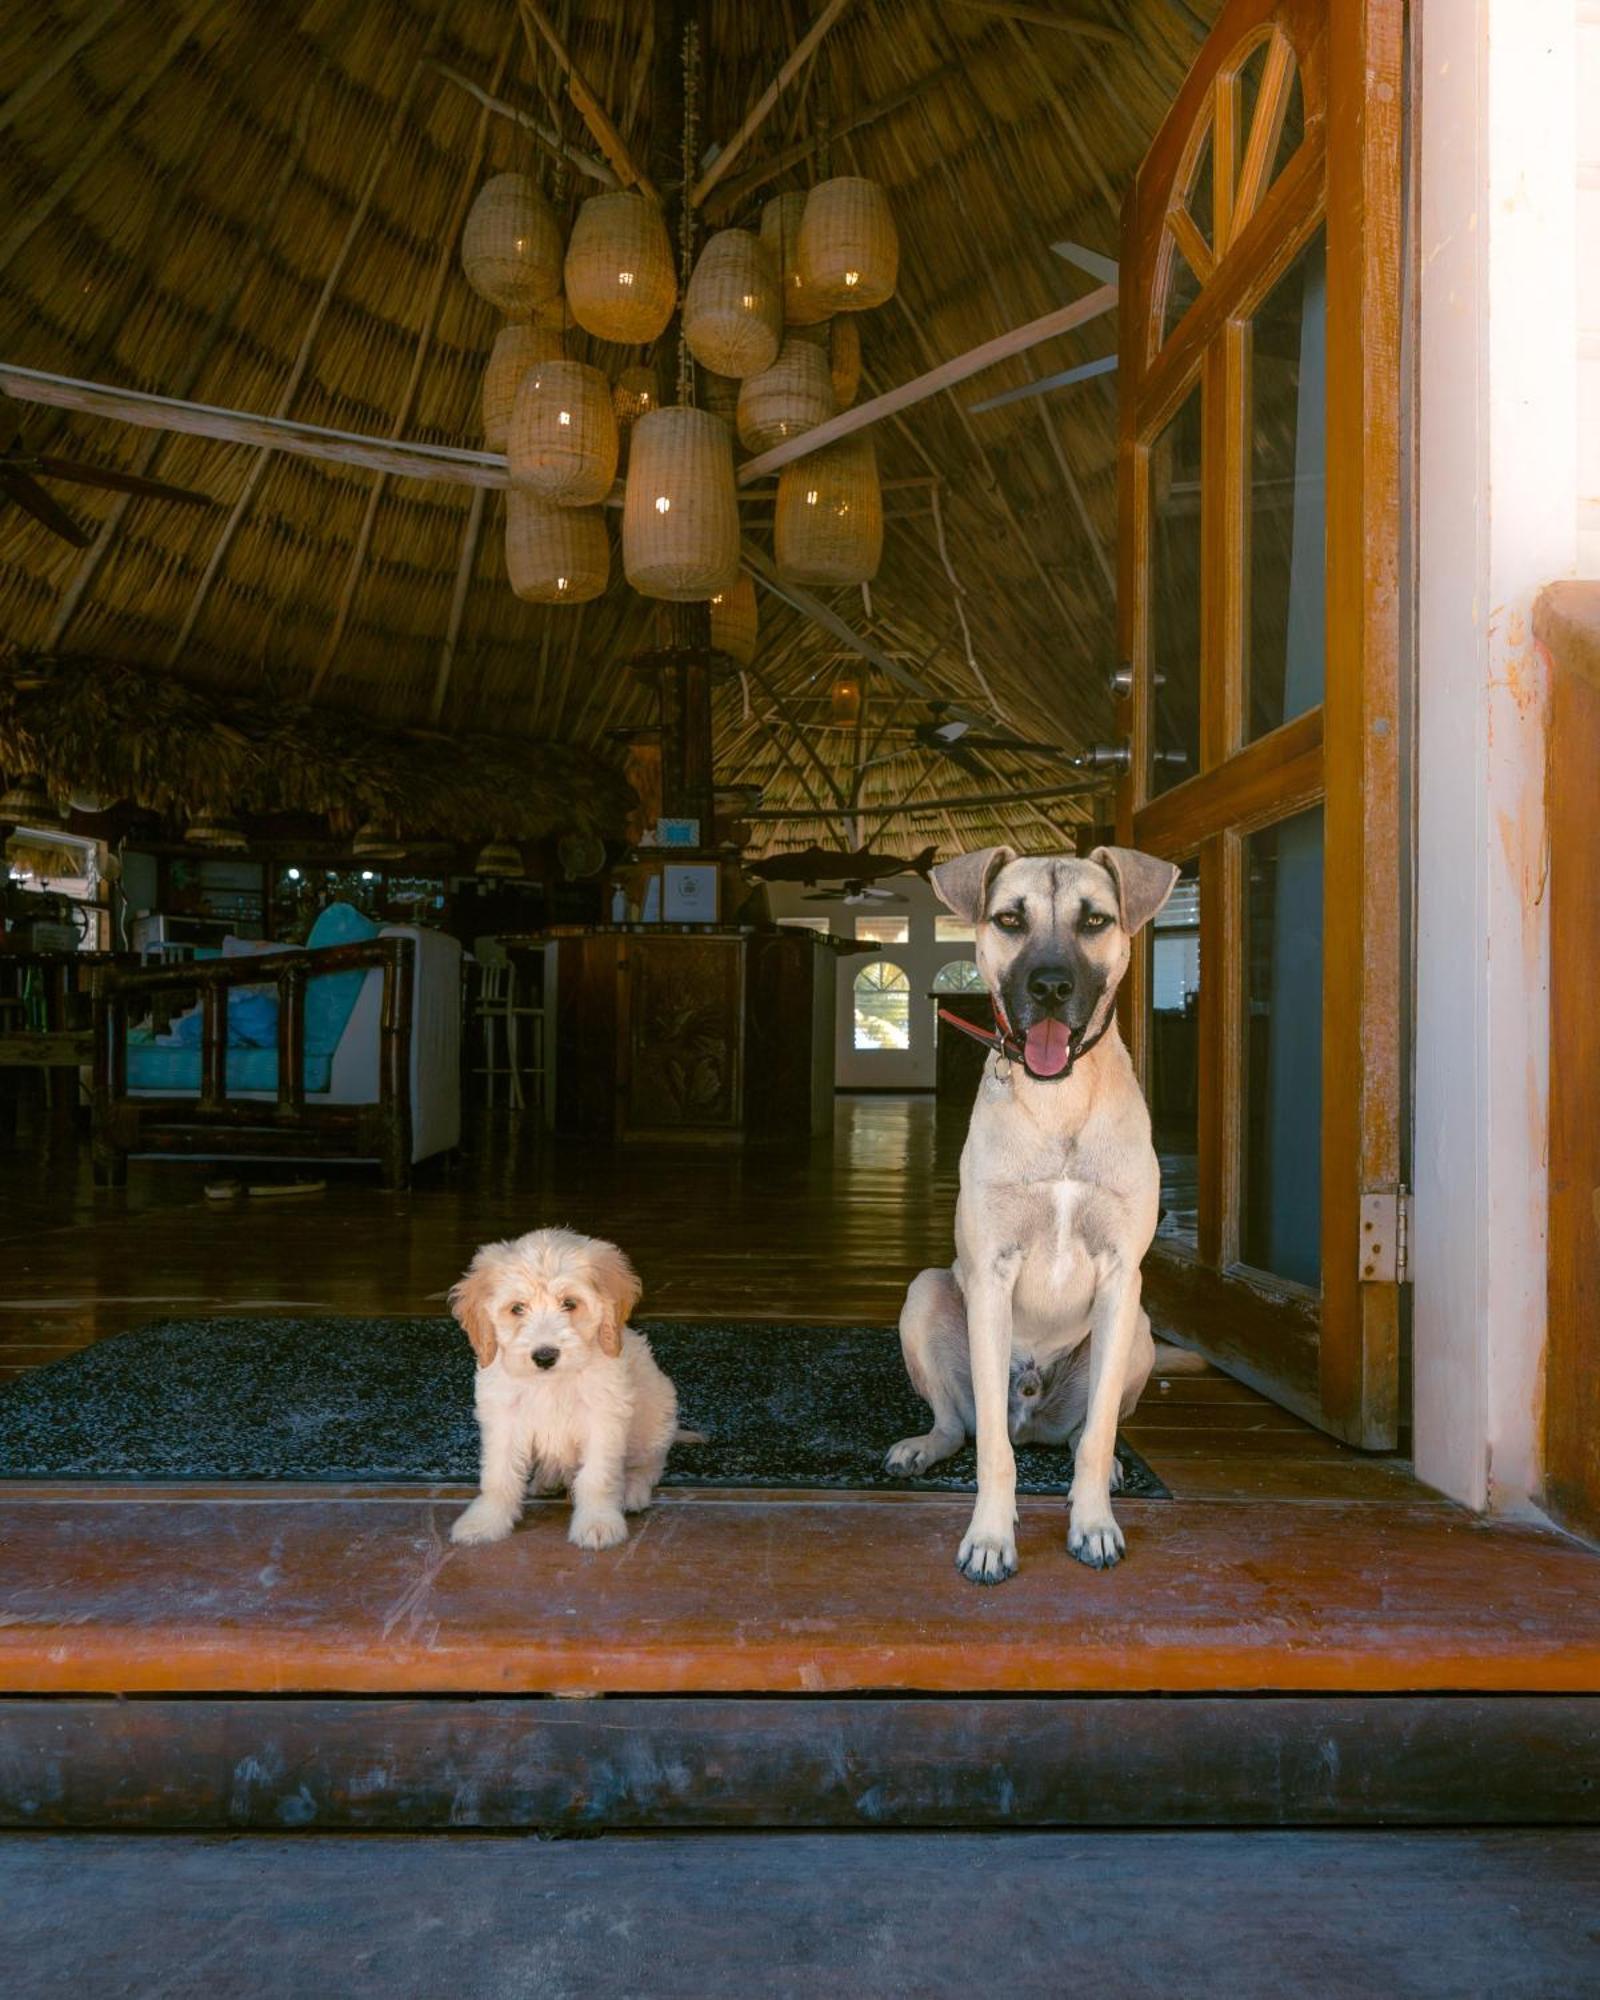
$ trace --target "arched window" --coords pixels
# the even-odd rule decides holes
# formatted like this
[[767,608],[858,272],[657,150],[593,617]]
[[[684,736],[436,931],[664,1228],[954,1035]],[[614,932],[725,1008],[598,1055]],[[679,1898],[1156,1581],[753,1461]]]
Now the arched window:
[[891,963],[875,961],[863,968],[854,981],[854,1048],[859,1051],[907,1051],[910,1045],[910,983],[905,970]]
[[985,990],[985,982],[974,961],[967,959],[960,959],[948,963],[940,968],[932,983],[932,990],[937,993],[981,992]]

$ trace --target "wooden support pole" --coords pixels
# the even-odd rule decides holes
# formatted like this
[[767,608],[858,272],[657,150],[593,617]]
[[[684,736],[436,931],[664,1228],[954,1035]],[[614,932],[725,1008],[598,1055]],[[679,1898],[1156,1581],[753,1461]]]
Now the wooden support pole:
[[461,626],[479,544],[488,491],[480,487],[473,492],[463,533],[445,635],[442,643],[429,712],[429,723],[437,727],[443,715]]
[[1002,361],[1085,324],[1117,308],[1118,287],[1105,284],[1082,298],[965,352],[896,387],[746,461],[737,474],[741,487],[788,463],[944,391]]
[[1078,15],[1063,13],[1041,5],[1025,4],[1025,0],[949,0],[949,3],[965,10],[1051,29],[1110,46],[1124,46],[1129,38],[1125,29]]
[[[974,810],[1089,795],[1107,786],[1090,781],[1079,781],[1012,792],[950,797],[935,794],[921,800],[909,799],[894,803],[860,801],[856,809],[864,816],[877,817],[903,811]],[[838,817],[834,811],[821,809],[811,813],[784,808],[760,808],[742,813],[739,817],[759,822],[793,819],[832,819]]]
[[689,198],[692,206],[700,207],[725,176],[750,140],[765,121],[783,93],[842,13],[849,0],[827,0],[818,15],[782,64],[775,78],[757,101],[733,136],[696,183]]
[[577,171],[608,189],[616,189],[620,184],[617,175],[607,163],[576,148],[530,114],[481,88],[459,72],[436,61],[431,66],[445,79],[472,97],[491,112],[513,122],[530,133],[536,143],[554,159],[570,165]]

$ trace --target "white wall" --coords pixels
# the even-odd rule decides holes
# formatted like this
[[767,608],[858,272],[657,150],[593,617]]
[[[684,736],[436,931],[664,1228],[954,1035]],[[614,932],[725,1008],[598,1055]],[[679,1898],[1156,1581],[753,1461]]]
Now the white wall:
[[1547,675],[1530,630],[1532,600],[1543,583],[1574,572],[1578,535],[1577,0],[1431,0],[1421,8],[1412,103],[1420,151],[1418,380],[1418,652],[1414,1298],[1415,1451],[1420,1476],[1471,1505],[1514,1509],[1538,1494],[1538,1417],[1544,1324],[1548,1025],[1543,803]]
[[[770,890],[770,905],[774,918],[826,918],[834,934],[855,937],[857,918],[891,917],[909,919],[909,941],[902,945],[885,945],[876,955],[852,955],[839,959],[835,1073],[837,1088],[933,1089],[936,1076],[935,1005],[927,998],[938,970],[955,959],[973,959],[971,943],[936,942],[935,921],[951,915],[919,876],[891,877],[881,885],[906,900],[902,903],[875,902],[857,905],[807,900],[808,892],[798,885],[774,884]],[[882,962],[899,965],[910,981],[910,1049],[906,1052],[855,1049],[853,983],[864,966]]]

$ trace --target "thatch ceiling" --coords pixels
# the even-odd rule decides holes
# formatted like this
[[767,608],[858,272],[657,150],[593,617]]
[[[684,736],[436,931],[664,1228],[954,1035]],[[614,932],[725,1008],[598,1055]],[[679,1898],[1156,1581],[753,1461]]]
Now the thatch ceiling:
[[[595,187],[461,85],[461,78],[595,150],[548,60],[535,65],[508,0],[14,0],[0,29],[0,187],[0,359],[21,366],[386,437],[478,447],[480,374],[499,319],[462,279],[455,250],[466,203],[491,172],[533,172],[565,216]],[[108,657],[350,706],[387,720],[596,743],[612,728],[649,719],[649,694],[622,662],[652,641],[654,610],[618,582],[593,606],[539,610],[511,596],[501,547],[502,495],[489,495],[473,546],[471,492],[34,407],[22,419],[27,446],[143,471],[208,494],[197,510],[56,488],[97,542],[78,552],[11,508],[0,510],[0,644]],[[1120,198],[1197,48],[1217,0],[854,0],[727,179],[734,191],[787,150],[830,134],[832,171],[873,175],[890,189],[903,245],[898,297],[862,321],[868,395],[1066,302],[1091,284],[1048,250],[1061,237],[1115,256]],[[885,564],[870,593],[833,593],[832,605],[942,696],[1070,749],[1108,730],[1115,531],[1115,376],[973,417],[968,402],[1112,349],[1114,316],[1059,339],[879,427],[880,468],[891,488]],[[920,799],[880,831],[883,846],[1045,843],[1086,809],[1081,801],[939,810],[937,799],[1047,788],[1073,778],[1059,755],[977,752],[977,771],[922,749],[910,733],[930,712],[868,674],[863,836],[879,839],[871,800]],[[767,805],[834,803],[816,760],[850,793],[857,734],[824,725],[840,644],[764,596],[760,680],[728,682],[718,698],[718,778],[763,785]],[[626,138],[643,155],[652,147],[651,0],[570,0],[550,10]],[[731,133],[806,27],[807,0],[709,0],[704,135]],[[727,204],[718,221],[749,222],[767,197],[817,178],[815,151]],[[761,825],[775,845],[834,842],[844,828],[819,818]],[[572,352],[614,368],[638,356],[573,335]],[[770,504],[746,507],[751,538],[770,547]],[[469,566],[454,648],[446,644],[464,553]],[[1114,31],[1090,36],[1041,22],[1048,13]],[[969,663],[949,571],[958,578],[973,646]]]

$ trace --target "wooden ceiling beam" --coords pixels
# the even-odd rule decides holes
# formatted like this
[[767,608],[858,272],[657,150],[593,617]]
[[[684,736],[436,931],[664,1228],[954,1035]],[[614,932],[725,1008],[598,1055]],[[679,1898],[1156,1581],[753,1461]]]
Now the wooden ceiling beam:
[[532,60],[538,65],[535,31],[542,38],[565,77],[568,94],[595,140],[625,187],[637,186],[649,198],[660,203],[660,193],[635,159],[625,140],[576,63],[539,0],[518,0],[519,11]]
[[1078,300],[979,345],[902,384],[746,461],[737,474],[741,487],[782,466],[938,394],[1004,360],[1075,329],[1116,309],[1119,288],[1105,284]]
[[491,112],[513,122],[528,132],[551,157],[570,165],[578,172],[610,189],[621,186],[617,174],[606,161],[583,152],[528,113],[485,90],[457,71],[436,61],[431,66],[440,76],[466,93]]
[[22,402],[54,406],[159,431],[258,446],[265,450],[449,484],[498,488],[510,484],[506,458],[500,454],[372,437],[263,415],[101,384],[0,363],[0,393]]
[[692,207],[702,207],[773,110],[782,95],[848,5],[850,0],[828,0],[780,67],[776,75],[725,146],[697,180],[689,197]]
[[[1106,789],[1105,785],[1079,779],[1077,782],[988,794],[948,797],[936,794],[899,801],[861,801],[854,809],[864,817],[886,819],[906,811],[911,813],[956,810],[979,810],[992,807],[1029,804],[1091,794]],[[740,818],[760,822],[838,818],[836,811],[811,812],[780,807],[764,807],[741,813]]]
[[950,4],[967,11],[1051,29],[1110,46],[1125,46],[1129,38],[1125,29],[1079,15],[1064,13],[1022,0],[950,0]]

